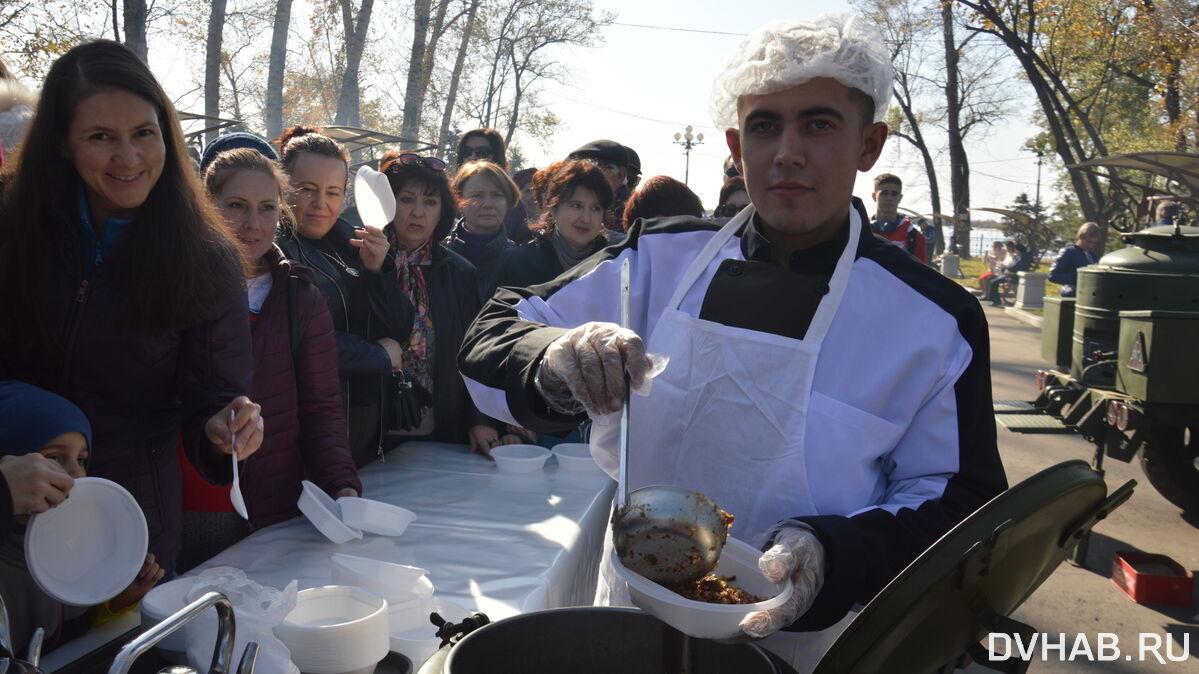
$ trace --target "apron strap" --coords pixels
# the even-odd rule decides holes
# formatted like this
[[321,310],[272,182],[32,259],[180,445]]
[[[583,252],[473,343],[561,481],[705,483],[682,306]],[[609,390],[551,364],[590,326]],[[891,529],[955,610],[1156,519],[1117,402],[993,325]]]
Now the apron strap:
[[683,298],[719,251],[751,217],[755,211],[751,203],[744,208],[716,233],[701,250],[682,278],[666,308],[668,310],[677,309]]

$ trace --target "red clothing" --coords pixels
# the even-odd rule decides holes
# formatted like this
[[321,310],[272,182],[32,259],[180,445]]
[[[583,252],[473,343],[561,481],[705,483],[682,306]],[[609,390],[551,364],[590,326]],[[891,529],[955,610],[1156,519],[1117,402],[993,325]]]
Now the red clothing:
[[[331,318],[323,295],[307,268],[283,258],[277,249],[268,253],[272,276],[272,288],[251,328],[254,375],[249,398],[261,405],[265,433],[260,450],[241,463],[240,484],[254,530],[299,515],[296,505],[304,478],[311,480],[331,495],[347,487],[363,492],[349,449],[347,426],[341,400],[338,376],[337,348]],[[192,491],[185,482],[185,508],[208,511],[227,511],[228,489],[214,491],[199,486]],[[291,352],[288,286],[297,288],[296,355]],[[297,278],[289,285],[289,276]]]
[[880,224],[876,222],[872,224],[873,231],[879,236],[906,250],[921,262],[928,263],[927,247],[925,238],[918,228],[905,215],[897,224],[889,223]]

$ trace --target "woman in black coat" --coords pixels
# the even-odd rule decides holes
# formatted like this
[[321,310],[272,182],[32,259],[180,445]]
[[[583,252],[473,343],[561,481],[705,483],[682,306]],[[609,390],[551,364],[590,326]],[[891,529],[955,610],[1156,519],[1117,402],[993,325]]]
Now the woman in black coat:
[[340,144],[311,127],[292,127],[280,137],[281,162],[291,181],[290,205],[295,221],[295,232],[283,234],[279,242],[286,256],[313,269],[317,285],[324,293],[334,324],[343,401],[347,409],[351,452],[359,468],[383,454],[383,436],[390,423],[392,376],[401,364],[401,345],[409,339],[414,312],[397,285],[385,234],[376,227],[356,228],[338,217],[344,201],[348,172],[348,154]]
[[523,287],[548,282],[606,246],[619,241],[624,235],[607,229],[605,221],[614,196],[602,171],[592,163],[580,160],[556,162],[533,177],[533,193],[542,213],[540,221],[530,226],[539,230],[531,242],[504,251],[497,264],[496,285]]
[[404,345],[403,370],[432,395],[432,407],[423,409],[418,427],[394,431],[395,440],[425,438],[443,442],[468,443],[472,452],[489,453],[492,446],[523,442],[516,433],[500,433],[504,425],[477,412],[455,363],[466,330],[474,319],[480,306],[475,268],[470,262],[441,243],[453,224],[455,204],[443,161],[410,153],[391,152],[384,155],[380,166],[396,197],[395,218],[384,230],[391,244],[396,277],[416,313],[411,335]]

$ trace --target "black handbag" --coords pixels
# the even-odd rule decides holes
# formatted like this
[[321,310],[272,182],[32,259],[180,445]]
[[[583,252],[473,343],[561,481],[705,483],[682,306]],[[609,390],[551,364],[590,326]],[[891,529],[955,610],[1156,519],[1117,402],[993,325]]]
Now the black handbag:
[[417,381],[402,371],[397,371],[392,374],[395,389],[393,426],[396,430],[405,431],[416,430],[421,426],[424,408],[432,408],[433,403],[432,394]]

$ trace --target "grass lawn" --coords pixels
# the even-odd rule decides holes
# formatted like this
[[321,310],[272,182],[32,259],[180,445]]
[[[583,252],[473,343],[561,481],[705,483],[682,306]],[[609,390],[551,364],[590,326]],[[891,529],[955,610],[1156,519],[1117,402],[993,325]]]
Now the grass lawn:
[[[961,273],[965,278],[954,279],[961,285],[974,290],[980,290],[980,284],[978,278],[985,270],[981,257],[975,257],[970,259],[960,259],[959,264]],[[1060,297],[1060,285],[1046,280],[1046,297]],[[1024,309],[1029,313],[1040,316],[1044,312],[1034,309]],[[1046,268],[1040,271],[1047,271]]]

